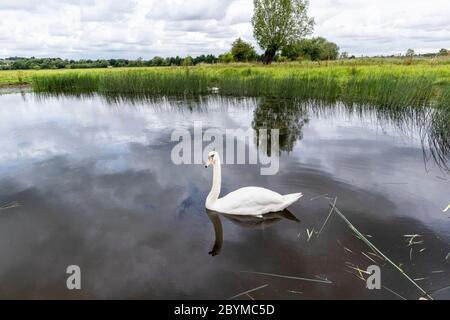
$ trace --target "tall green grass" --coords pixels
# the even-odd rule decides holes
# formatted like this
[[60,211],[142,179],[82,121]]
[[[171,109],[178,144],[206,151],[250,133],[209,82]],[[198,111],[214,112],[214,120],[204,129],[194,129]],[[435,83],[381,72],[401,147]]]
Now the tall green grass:
[[107,96],[148,95],[187,95],[194,96],[217,92],[222,95],[246,96],[253,97],[257,96],[287,98],[293,98],[331,102],[341,101],[347,104],[369,104],[387,108],[426,107],[435,104],[448,86],[441,84],[437,75],[433,73],[404,74],[400,72],[385,70],[371,70],[344,67],[318,68],[296,70],[269,68],[222,68],[218,69],[208,68],[172,68],[154,71],[142,70],[128,70],[120,72],[70,72],[55,74],[46,74],[33,77],[32,84],[34,92],[83,94],[96,93]]
[[437,102],[437,106],[434,110],[433,118],[431,119],[430,132],[428,139],[428,144],[430,145],[431,155],[438,164],[441,164],[449,170],[450,168],[446,167],[446,164],[450,162],[450,87],[448,87],[439,98]]

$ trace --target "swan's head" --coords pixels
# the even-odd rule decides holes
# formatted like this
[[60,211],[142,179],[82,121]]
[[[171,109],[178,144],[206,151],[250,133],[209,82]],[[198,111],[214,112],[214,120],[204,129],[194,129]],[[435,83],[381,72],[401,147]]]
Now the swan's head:
[[219,160],[219,156],[218,152],[214,151],[212,151],[208,154],[208,158],[205,167],[206,168],[212,165],[214,166]]

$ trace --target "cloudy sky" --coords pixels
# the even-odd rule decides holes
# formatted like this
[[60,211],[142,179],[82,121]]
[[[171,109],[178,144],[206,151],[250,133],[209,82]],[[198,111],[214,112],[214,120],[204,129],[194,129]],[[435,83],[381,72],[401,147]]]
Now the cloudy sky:
[[[227,51],[235,38],[241,37],[254,43],[250,21],[253,10],[253,0],[41,0],[37,3],[33,0],[0,0],[0,57],[15,56],[57,56],[69,58],[150,58],[154,56],[195,55],[210,53],[217,54]],[[316,20],[315,35],[323,36],[337,43],[342,49],[356,55],[367,55],[400,53],[411,47],[419,52],[436,51],[443,47],[450,48],[450,0],[379,0],[375,1],[361,0],[311,0],[309,12]]]

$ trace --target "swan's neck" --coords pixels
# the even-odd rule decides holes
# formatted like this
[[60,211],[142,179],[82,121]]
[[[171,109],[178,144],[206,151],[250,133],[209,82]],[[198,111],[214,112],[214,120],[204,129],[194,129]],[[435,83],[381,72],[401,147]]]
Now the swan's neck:
[[219,159],[217,159],[215,164],[213,168],[213,178],[212,187],[206,201],[208,203],[212,203],[218,200],[220,194],[221,188],[221,164]]

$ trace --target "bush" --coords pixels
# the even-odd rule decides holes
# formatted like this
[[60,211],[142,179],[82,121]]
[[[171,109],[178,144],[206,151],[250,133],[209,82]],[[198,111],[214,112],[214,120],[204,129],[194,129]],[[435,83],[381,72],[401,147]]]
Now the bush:
[[228,52],[219,56],[219,62],[224,63],[229,63],[234,62],[234,57],[232,53]]
[[255,50],[251,44],[244,41],[240,38],[239,38],[233,42],[231,50],[231,54],[232,54],[235,61],[242,62],[254,61],[255,60],[257,55]]
[[329,41],[322,37],[316,37],[318,38],[307,39],[303,39],[287,46],[282,49],[282,55],[290,60],[296,60],[299,58],[306,58],[313,61],[328,60],[336,60],[339,55],[339,47],[334,43]]
[[191,66],[193,65],[193,61],[192,57],[188,56],[189,57],[186,57],[183,61],[182,65],[185,66]]

